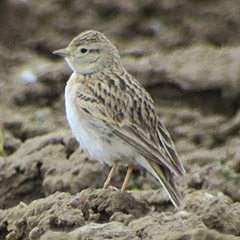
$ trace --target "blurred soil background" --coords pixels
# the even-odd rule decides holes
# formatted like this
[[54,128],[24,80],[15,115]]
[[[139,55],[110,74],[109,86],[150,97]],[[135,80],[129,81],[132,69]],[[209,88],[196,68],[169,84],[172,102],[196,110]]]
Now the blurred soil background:
[[[16,240],[35,239],[162,239],[170,240],[187,239],[240,239],[240,67],[240,2],[236,0],[135,0],[131,1],[91,0],[0,0],[0,239]],[[113,188],[102,190],[102,185],[109,171],[109,167],[96,162],[85,153],[81,152],[71,134],[65,118],[63,89],[71,73],[64,60],[52,55],[52,51],[67,46],[71,39],[81,32],[90,29],[101,31],[110,39],[119,50],[126,69],[145,86],[154,99],[158,115],[171,134],[187,172],[184,178],[176,178],[179,188],[185,196],[182,206],[177,210],[173,208],[166,194],[153,177],[137,166],[132,175],[128,190],[125,194]],[[120,187],[126,172],[126,166],[118,168],[112,182],[113,186]]]

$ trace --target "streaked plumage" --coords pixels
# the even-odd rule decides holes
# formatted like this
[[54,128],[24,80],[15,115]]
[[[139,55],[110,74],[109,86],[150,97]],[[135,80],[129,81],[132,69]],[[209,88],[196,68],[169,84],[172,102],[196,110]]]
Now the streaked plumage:
[[173,143],[167,130],[161,123],[156,114],[153,101],[147,92],[125,69],[120,62],[120,57],[117,50],[104,35],[96,31],[88,31],[82,33],[73,39],[67,48],[55,51],[54,53],[65,57],[66,60],[73,72],[67,84],[65,92],[65,102],[67,118],[73,134],[79,142],[81,147],[97,160],[112,165],[118,160],[120,163],[132,166],[139,164],[152,174],[162,185],[168,193],[170,198],[175,206],[179,206],[182,199],[180,192],[175,187],[172,173],[179,175],[184,175],[184,169],[180,161]]

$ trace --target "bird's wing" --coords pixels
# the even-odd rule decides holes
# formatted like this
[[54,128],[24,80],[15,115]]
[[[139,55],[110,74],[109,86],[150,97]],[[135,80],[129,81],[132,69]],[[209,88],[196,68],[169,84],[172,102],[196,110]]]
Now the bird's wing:
[[161,123],[156,115],[152,99],[148,93],[141,87],[139,83],[127,74],[123,76],[117,75],[103,81],[87,81],[83,91],[82,87],[79,88],[77,106],[97,120],[98,121],[102,122],[111,129],[113,134],[131,146],[147,159],[156,163],[164,167],[168,167],[172,171],[179,175],[184,175],[184,169],[179,159],[173,143],[167,130]]

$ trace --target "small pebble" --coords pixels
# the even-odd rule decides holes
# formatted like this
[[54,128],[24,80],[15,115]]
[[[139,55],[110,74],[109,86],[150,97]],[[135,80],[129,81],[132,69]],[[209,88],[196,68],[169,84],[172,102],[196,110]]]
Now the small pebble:
[[34,74],[30,71],[23,71],[21,74],[21,78],[25,81],[23,82],[27,82],[31,83],[36,82],[37,78],[35,74]]

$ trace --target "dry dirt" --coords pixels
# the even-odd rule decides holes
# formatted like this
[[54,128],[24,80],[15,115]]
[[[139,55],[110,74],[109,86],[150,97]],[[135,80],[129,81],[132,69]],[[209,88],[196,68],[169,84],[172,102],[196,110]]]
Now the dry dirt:
[[[235,0],[215,0],[211,1],[189,0],[154,0],[124,1],[31,0],[2,0],[0,6],[0,163],[0,239],[14,240],[87,239],[119,239],[209,240],[240,239],[240,86],[240,4]],[[95,161],[79,150],[78,145],[72,137],[65,118],[63,91],[70,72],[63,60],[52,55],[52,51],[66,46],[72,38],[81,32],[90,29],[98,30],[105,33],[120,51],[124,65],[148,90],[154,98],[160,118],[171,133],[187,173],[184,178],[176,178],[179,188],[186,197],[180,209],[174,209],[163,190],[154,179],[141,168],[137,166],[132,175],[128,190],[125,194],[113,187],[105,191],[101,188],[110,168]],[[111,185],[120,187],[126,172],[126,167],[119,167]]]

